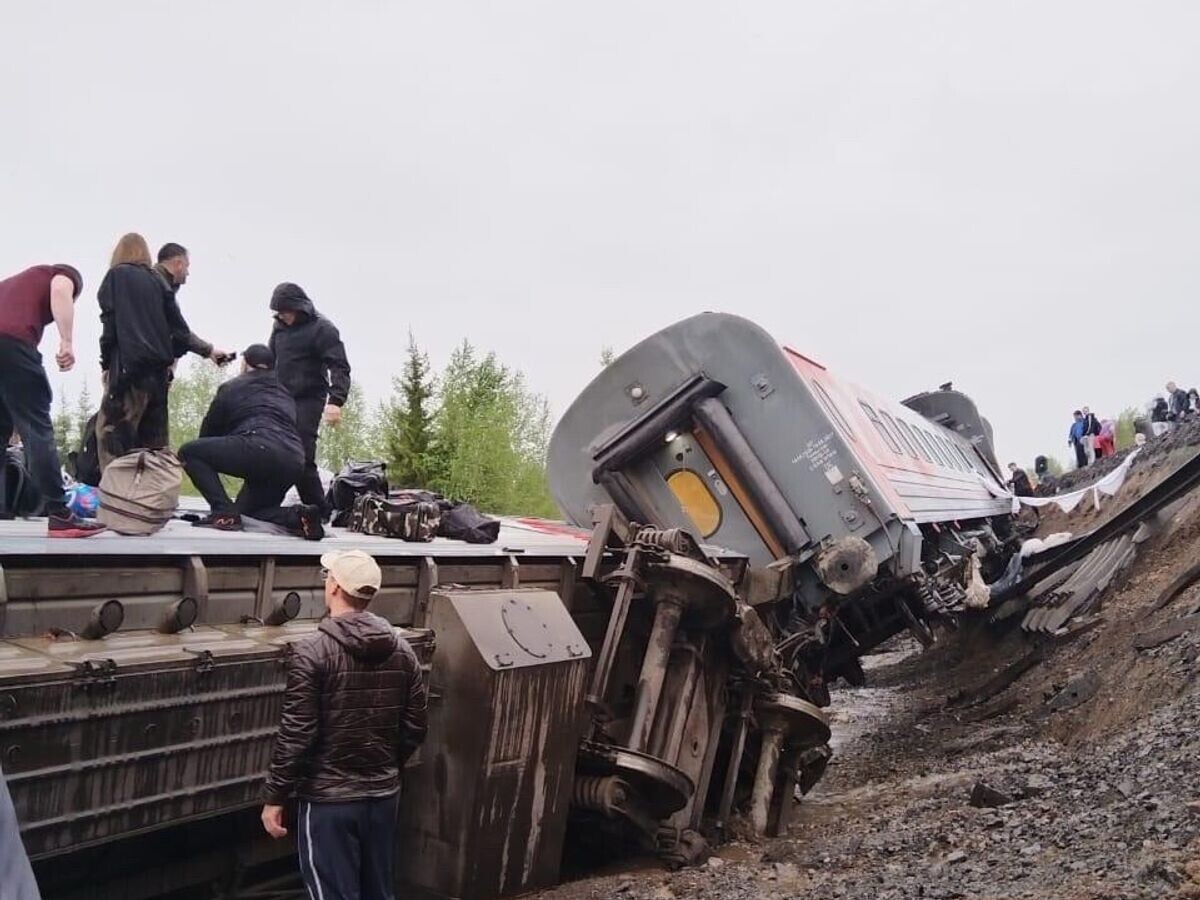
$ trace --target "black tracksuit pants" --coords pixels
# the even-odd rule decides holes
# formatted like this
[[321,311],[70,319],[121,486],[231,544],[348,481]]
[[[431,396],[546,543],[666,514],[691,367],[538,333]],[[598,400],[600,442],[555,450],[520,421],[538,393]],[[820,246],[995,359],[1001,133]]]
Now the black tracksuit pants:
[[[299,524],[295,508],[280,507],[287,490],[294,484],[302,468],[302,459],[295,451],[279,447],[270,437],[253,434],[198,438],[180,447],[179,456],[186,472],[208,503],[213,513],[234,512],[296,530]],[[236,501],[231,501],[220,478],[221,473],[243,478],[244,483]]]
[[319,431],[326,402],[324,397],[310,398],[295,398],[297,428],[304,450],[304,460],[303,469],[295,483],[301,502],[305,504],[320,506],[323,511],[327,508],[325,498],[317,468],[316,455]]
[[26,452],[27,463],[32,479],[42,496],[48,511],[59,512],[64,504],[61,470],[50,413],[52,392],[37,349],[15,338],[0,334],[0,455],[15,430],[21,436]]
[[310,897],[326,900],[394,900],[393,884],[398,793],[384,798],[315,803],[301,800],[298,806],[298,820],[295,827],[300,867]]

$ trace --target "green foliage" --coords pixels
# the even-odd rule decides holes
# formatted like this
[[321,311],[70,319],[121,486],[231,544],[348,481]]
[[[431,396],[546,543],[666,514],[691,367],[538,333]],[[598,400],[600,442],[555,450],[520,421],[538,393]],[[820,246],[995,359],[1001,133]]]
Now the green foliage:
[[430,487],[449,497],[466,500],[490,512],[550,516],[557,513],[546,482],[544,467],[550,428],[549,410],[544,398],[529,391],[521,374],[503,365],[490,353],[481,359],[471,345],[465,341],[454,352],[440,381],[439,406],[434,420],[430,459]]
[[170,446],[176,449],[199,436],[201,425],[218,387],[233,373],[219,368],[206,360],[195,359],[182,364],[178,367],[168,395],[170,423]]
[[[198,437],[203,420],[220,385],[228,378],[236,374],[236,370],[219,368],[207,360],[189,359],[178,366],[168,394],[170,446],[176,450],[184,444]],[[236,495],[240,483],[237,479],[223,477],[223,481],[231,497]],[[199,493],[185,473],[181,489],[184,494],[195,496]]]
[[52,419],[52,423],[55,442],[60,462],[66,462],[67,454],[77,446],[77,426],[75,416],[68,408],[65,392],[60,390],[58,409]]
[[403,374],[393,378],[393,397],[380,408],[381,440],[387,461],[389,482],[395,487],[425,487],[430,481],[430,449],[432,441],[433,415],[430,407],[434,392],[430,363],[427,354],[421,353],[410,331],[406,361]]
[[369,412],[361,386],[354,384],[342,409],[342,420],[335,426],[322,423],[317,451],[318,464],[336,473],[349,461],[379,458],[378,421]]
[[[350,460],[385,459],[389,465],[389,480],[397,487],[425,487],[457,500],[469,501],[488,513],[556,517],[558,512],[545,479],[545,461],[552,419],[545,399],[529,390],[521,373],[500,363],[493,353],[482,356],[467,341],[458,347],[441,376],[436,376],[428,359],[411,336],[404,370],[393,379],[393,397],[373,410],[367,404],[361,386],[353,386],[338,426],[322,425],[318,454],[320,464],[336,473]],[[234,372],[219,369],[206,360],[191,360],[180,366],[169,393],[170,445],[176,449],[199,435],[201,423],[220,384]],[[76,449],[85,424],[95,410],[86,385],[74,403],[61,392],[54,430],[61,452]],[[238,480],[226,478],[226,485],[232,497],[237,492]],[[183,491],[195,495],[195,489],[185,477]]]
[[1143,414],[1133,407],[1125,409],[1121,412],[1115,424],[1114,431],[1116,450],[1123,450],[1134,445],[1136,433],[1135,420]]

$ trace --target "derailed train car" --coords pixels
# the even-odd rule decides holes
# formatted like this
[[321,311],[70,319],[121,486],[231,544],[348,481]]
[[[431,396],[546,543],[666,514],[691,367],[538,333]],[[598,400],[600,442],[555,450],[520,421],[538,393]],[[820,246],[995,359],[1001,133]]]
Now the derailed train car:
[[[410,637],[429,670],[430,736],[405,778],[399,879],[404,895],[470,900],[516,894],[556,882],[566,853],[639,848],[680,864],[699,859],[738,815],[759,833],[784,830],[796,794],[816,783],[829,757],[826,685],[835,677],[858,678],[858,654],[906,626],[927,639],[931,619],[971,603],[973,590],[1002,567],[1008,547],[1006,510],[987,425],[964,395],[944,389],[895,405],[840,381],[741,318],[713,315],[686,320],[641,343],[608,367],[569,410],[553,437],[549,475],[565,514],[580,527],[506,520],[496,545],[414,544],[336,533],[320,550],[360,545],[380,559],[385,582],[372,607]],[[266,839],[257,821],[257,794],[278,717],[288,644],[312,632],[322,612],[321,579],[312,545],[260,535],[200,534],[179,522],[151,538],[98,537],[80,545],[46,540],[37,523],[0,523],[0,757],[47,898],[236,897],[295,871],[291,847]]]
[[994,454],[991,429],[969,398],[949,386],[896,403],[844,380],[794,349],[782,347],[756,324],[729,314],[702,314],[677,323],[644,340],[605,368],[565,414],[552,437],[549,466],[552,489],[569,519],[585,523],[594,504],[613,503],[630,519],[689,529],[702,541],[746,553],[752,564],[785,570],[792,584],[790,601],[773,609],[769,618],[799,686],[810,700],[825,705],[830,678],[862,679],[858,655],[906,627],[928,643],[931,619],[986,601],[985,582],[999,577],[1013,550],[1009,498]]

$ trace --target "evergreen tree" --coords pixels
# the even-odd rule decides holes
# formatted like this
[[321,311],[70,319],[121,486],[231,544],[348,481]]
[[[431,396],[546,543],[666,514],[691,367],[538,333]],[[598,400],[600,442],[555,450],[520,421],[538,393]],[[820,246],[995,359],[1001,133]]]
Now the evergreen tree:
[[522,375],[501,364],[492,353],[480,359],[471,345],[465,341],[453,353],[439,384],[439,407],[435,416],[431,446],[431,482],[434,489],[452,498],[466,500],[494,513],[556,515],[556,510],[546,483],[544,468],[549,432],[549,411],[543,398],[527,390]]
[[75,403],[74,421],[73,423],[77,446],[82,444],[84,436],[87,430],[87,424],[90,419],[98,410],[93,407],[88,384],[86,380]]
[[77,431],[74,419],[68,408],[65,390],[60,390],[57,411],[52,418],[52,423],[55,442],[60,461],[65,463],[68,453],[75,448]]
[[406,361],[403,374],[393,378],[393,398],[381,408],[383,436],[383,448],[386,452],[389,482],[398,487],[427,487],[430,477],[430,450],[433,416],[430,406],[434,394],[430,374],[431,366],[427,355],[421,352],[410,331]]
[[322,423],[318,445],[318,464],[336,474],[348,461],[378,459],[378,422],[368,409],[361,386],[354,384],[342,409],[342,418],[338,425],[333,426]]

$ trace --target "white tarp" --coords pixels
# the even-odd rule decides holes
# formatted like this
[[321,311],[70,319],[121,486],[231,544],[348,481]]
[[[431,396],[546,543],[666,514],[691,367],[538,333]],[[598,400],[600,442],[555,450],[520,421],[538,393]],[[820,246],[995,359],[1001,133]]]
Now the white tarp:
[[1131,464],[1142,450],[1138,446],[1127,456],[1118,467],[1098,481],[1080,490],[1048,497],[1013,497],[1013,514],[1018,513],[1020,504],[1035,507],[1042,507],[1053,504],[1057,506],[1065,513],[1071,513],[1090,494],[1093,499],[1095,508],[1100,509],[1100,495],[1114,496],[1121,488],[1128,474]]

